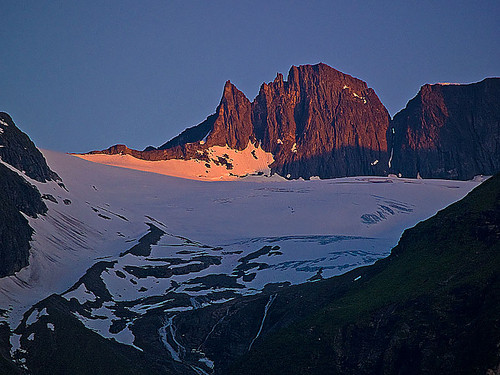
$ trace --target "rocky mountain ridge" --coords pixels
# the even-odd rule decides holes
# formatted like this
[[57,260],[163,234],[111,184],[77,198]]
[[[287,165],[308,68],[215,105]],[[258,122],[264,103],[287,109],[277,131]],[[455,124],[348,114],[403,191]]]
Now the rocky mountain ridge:
[[385,173],[384,165],[387,161],[387,147],[385,135],[389,126],[389,114],[376,95],[363,81],[342,73],[324,64],[291,67],[287,81],[279,73],[273,82],[263,84],[257,97],[252,102],[228,80],[225,85],[222,98],[215,114],[210,116],[202,123],[185,131],[157,149],[150,147],[143,151],[132,150],[123,145],[118,145],[97,153],[113,154],[122,153],[146,160],[158,160],[174,158],[198,158],[202,151],[213,146],[226,146],[239,150],[245,149],[249,142],[260,145],[264,151],[273,153],[275,161],[271,166],[273,172],[291,178],[319,176],[325,178],[359,175],[381,175]]
[[444,84],[424,85],[416,96],[407,104],[406,108],[395,115],[388,133],[389,144],[392,151],[392,170],[399,172],[406,176],[416,176],[418,172],[423,177],[470,180],[476,174],[492,175],[500,170],[500,78],[488,78],[480,82],[466,85]]
[[1,160],[17,169],[36,181],[43,182],[60,180],[59,176],[49,168],[41,152],[36,148],[34,144],[26,134],[17,128],[9,114],[0,111],[0,156]]
[[24,215],[35,218],[46,213],[47,208],[38,189],[22,177],[22,173],[36,181],[41,182],[60,180],[59,176],[49,168],[43,156],[26,134],[18,129],[8,114],[0,112],[0,168],[0,277],[11,275],[27,265],[29,257],[30,243],[33,231]]
[[33,230],[22,213],[34,218],[38,215],[46,212],[47,208],[41,197],[39,191],[16,173],[0,163],[0,277],[2,277],[13,274],[28,265],[30,242],[33,232]]
[[221,101],[214,114],[198,125],[187,129],[178,136],[158,147],[149,147],[142,151],[133,150],[123,145],[113,146],[106,150],[91,152],[103,154],[128,154],[144,160],[193,159],[206,159],[206,149],[215,146],[227,146],[236,150],[243,150],[250,141],[273,155],[272,172],[288,178],[309,178],[313,176],[327,178],[362,175],[386,175],[392,173],[414,178],[418,175],[429,178],[469,179],[478,174],[493,174],[499,170],[500,150],[500,107],[497,103],[500,97],[500,78],[490,78],[471,85],[425,85],[414,99],[391,120],[388,112],[375,93],[365,82],[320,63],[316,65],[291,66],[286,82],[280,73],[273,82],[263,84],[253,103],[228,80],[225,84]]

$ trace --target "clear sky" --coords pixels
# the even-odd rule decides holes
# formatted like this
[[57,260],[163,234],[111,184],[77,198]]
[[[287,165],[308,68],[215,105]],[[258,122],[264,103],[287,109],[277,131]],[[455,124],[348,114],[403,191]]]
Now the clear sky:
[[139,149],[152,145],[158,146],[188,127],[198,124],[214,111],[219,102],[225,80],[229,79],[253,101],[262,82],[272,81],[278,71],[287,74],[291,65],[324,63],[367,82],[377,93],[392,115],[404,107],[424,83],[449,82],[469,83],[500,74],[500,1],[425,1],[313,1],[187,1],[91,1],[46,1],[0,0],[0,111],[8,112],[23,131],[27,132],[39,147],[68,152],[83,152],[120,143]]

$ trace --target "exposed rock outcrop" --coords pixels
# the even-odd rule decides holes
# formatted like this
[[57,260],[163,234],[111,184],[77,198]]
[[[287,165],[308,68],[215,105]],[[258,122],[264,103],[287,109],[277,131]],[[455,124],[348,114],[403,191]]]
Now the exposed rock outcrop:
[[[46,212],[47,208],[37,188],[29,183],[20,175],[0,162],[0,277],[11,275],[28,265],[30,242],[33,231],[25,217],[21,213],[33,217]],[[23,172],[32,179],[42,182],[53,180],[60,180],[59,176],[49,168],[43,156],[26,134],[18,129],[8,114],[0,112],[0,159],[16,169]]]
[[41,152],[36,148],[34,144],[27,135],[17,128],[12,119],[7,113],[0,112],[0,158],[4,161],[17,169],[26,173],[26,175],[40,182],[44,182],[54,180],[60,180],[59,176],[49,168]]
[[24,216],[20,212],[32,217],[45,213],[47,209],[41,198],[39,191],[33,186],[27,182],[15,172],[0,163],[0,272],[0,277],[10,275],[18,271],[22,268],[28,265],[29,252],[30,246],[29,242],[32,236],[33,230]]
[[388,137],[393,156],[391,162],[392,171],[407,177],[416,177],[418,173],[425,178],[469,179],[479,174],[490,175],[500,170],[500,78],[489,78],[477,83],[465,85],[444,84],[424,85],[415,98],[409,101],[405,109],[395,115],[388,133]]
[[342,73],[323,64],[292,67],[288,76],[288,81],[284,81],[280,73],[272,83],[262,85],[259,94],[253,104],[253,120],[256,139],[262,143],[264,150],[272,152],[275,156],[274,171],[284,176],[308,178],[315,175],[325,178],[359,175],[375,175],[384,174],[383,161],[387,160],[385,132],[389,123],[389,114],[372,89],[368,88],[365,82]]
[[229,80],[225,85],[222,98],[215,114],[210,116],[202,123],[186,130],[178,136],[156,149],[150,147],[143,151],[130,150],[121,144],[97,153],[115,154],[122,153],[146,160],[158,160],[176,158],[198,158],[199,152],[213,146],[227,146],[241,151],[251,142],[260,144],[265,151],[274,154],[273,172],[292,178],[318,176],[325,178],[359,175],[379,175],[385,172],[387,161],[386,133],[389,125],[389,114],[372,89],[368,88],[365,82],[342,73],[324,64],[291,67],[287,82],[280,73],[273,82],[263,84],[257,97],[252,103]]
[[416,97],[391,121],[388,112],[372,89],[367,87],[366,83],[323,64],[291,67],[286,82],[280,73],[273,82],[263,84],[255,100],[251,102],[229,80],[225,85],[222,98],[216,112],[199,125],[188,129],[158,148],[150,147],[143,151],[132,150],[120,145],[96,152],[109,154],[124,153],[146,160],[183,159],[199,158],[210,146],[226,146],[238,150],[244,149],[249,142],[259,144],[264,151],[272,153],[275,162],[271,165],[272,171],[288,178],[309,178],[313,176],[327,178],[362,175],[385,175],[393,173],[408,177],[469,179],[479,174],[491,175],[500,170],[500,78],[491,78],[471,85],[452,85],[446,84],[424,85]]

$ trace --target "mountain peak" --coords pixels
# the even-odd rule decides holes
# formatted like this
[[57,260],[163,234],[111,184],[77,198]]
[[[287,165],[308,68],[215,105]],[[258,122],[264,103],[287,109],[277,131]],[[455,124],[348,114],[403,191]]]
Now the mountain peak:
[[52,180],[60,180],[59,176],[49,168],[43,156],[28,136],[17,127],[9,114],[0,111],[0,156],[1,160],[9,164],[20,171],[26,173],[26,175],[40,182],[44,182]]
[[286,82],[280,72],[272,81],[262,84],[257,97],[251,102],[230,80],[226,81],[220,102],[215,112],[199,125],[189,128],[157,149],[149,147],[146,151],[124,150],[129,154],[145,160],[188,159],[195,158],[215,145],[241,151],[251,143],[273,156],[272,172],[288,178],[308,178],[315,176],[326,178],[366,175],[385,175],[393,173],[407,177],[432,177],[468,179],[475,175],[493,173],[500,169],[495,157],[500,149],[496,130],[499,118],[498,105],[500,78],[488,78],[476,84],[425,84],[402,112],[396,115],[392,123],[388,112],[374,91],[364,81],[339,71],[323,63],[291,66]]
[[498,127],[500,116],[498,101],[500,97],[500,79],[490,78],[477,83],[445,85],[441,84],[429,84],[423,85],[417,95],[409,101],[405,109],[396,114],[392,122],[394,159],[393,168],[404,175],[414,177],[418,174],[425,178],[470,179],[479,174],[491,175],[500,170],[500,140],[498,136]]

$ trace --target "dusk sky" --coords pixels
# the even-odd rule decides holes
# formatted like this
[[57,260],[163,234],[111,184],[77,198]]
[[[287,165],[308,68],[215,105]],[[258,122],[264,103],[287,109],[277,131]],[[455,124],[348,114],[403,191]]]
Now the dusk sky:
[[66,152],[84,152],[122,143],[138,150],[150,145],[158,146],[188,127],[198,124],[215,111],[220,99],[225,81],[230,80],[252,101],[262,83],[272,81],[278,71],[286,76],[291,65],[323,63],[368,82],[392,115],[401,110],[425,83],[447,82],[470,83],[500,74],[500,1],[490,1],[196,1],[36,1],[0,0],[0,45],[0,111],[8,112],[19,127],[31,137],[39,147]]

